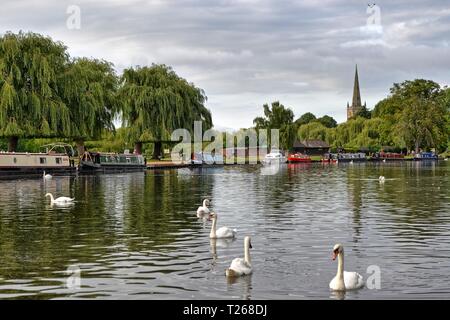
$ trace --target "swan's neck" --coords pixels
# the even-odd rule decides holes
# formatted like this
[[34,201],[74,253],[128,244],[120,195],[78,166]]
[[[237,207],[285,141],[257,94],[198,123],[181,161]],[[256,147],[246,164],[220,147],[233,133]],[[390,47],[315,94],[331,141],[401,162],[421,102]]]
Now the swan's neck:
[[217,217],[214,217],[212,220],[212,225],[210,235],[211,238],[215,238],[216,236],[216,227]]
[[246,241],[244,249],[245,255],[244,260],[245,258],[245,262],[249,264],[250,265],[251,265],[251,261],[250,252],[249,243],[247,242]]
[[54,203],[54,201],[55,203],[54,198],[52,194],[47,195],[50,197],[51,203]]
[[338,255],[338,267],[336,277],[343,280],[344,278],[344,257],[343,252],[340,252]]
[[205,199],[203,202],[203,207],[206,208],[207,208],[206,201]]

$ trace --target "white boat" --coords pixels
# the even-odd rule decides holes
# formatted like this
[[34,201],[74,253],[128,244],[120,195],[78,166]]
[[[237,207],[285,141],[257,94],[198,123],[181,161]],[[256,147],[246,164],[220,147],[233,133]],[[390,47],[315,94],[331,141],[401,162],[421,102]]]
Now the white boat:
[[272,149],[270,153],[266,155],[263,161],[264,164],[284,163],[286,163],[287,159],[279,149]]

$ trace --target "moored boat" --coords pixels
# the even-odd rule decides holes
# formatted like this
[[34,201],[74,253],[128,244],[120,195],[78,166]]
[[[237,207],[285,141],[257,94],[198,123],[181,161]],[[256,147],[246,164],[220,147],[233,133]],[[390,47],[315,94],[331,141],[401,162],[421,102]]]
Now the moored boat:
[[117,171],[121,172],[126,171],[140,171],[146,169],[146,163],[145,158],[141,155],[126,153],[121,154],[113,153],[89,152],[85,152],[80,158],[80,171],[84,172],[95,171]]
[[[4,178],[13,177],[33,177],[42,176],[45,171],[48,174],[60,174],[69,173],[76,170],[74,163],[67,152],[58,151],[57,149],[60,148],[73,147],[65,144],[51,144],[51,145],[42,146],[46,148],[46,152],[33,153],[25,152],[0,152],[0,177]],[[71,149],[71,153],[73,156],[73,149]]]
[[339,153],[335,154],[331,153],[321,161],[326,162],[363,162],[367,161],[367,159],[365,153]]
[[322,159],[321,160],[322,163],[338,163],[337,154],[326,153]]
[[371,160],[376,161],[382,161],[384,160],[389,161],[393,161],[404,160],[404,155],[400,153],[386,152],[378,152],[380,153],[376,153],[373,157],[372,155]]
[[287,163],[286,162],[287,160],[283,153],[278,149],[271,149],[271,152],[267,154],[264,158],[263,163],[266,164]]
[[305,155],[300,153],[296,153],[288,156],[288,159],[287,159],[289,163],[307,163],[312,161],[312,159],[307,155]]
[[414,160],[418,161],[429,160],[439,160],[438,155],[433,152],[420,152],[414,156]]

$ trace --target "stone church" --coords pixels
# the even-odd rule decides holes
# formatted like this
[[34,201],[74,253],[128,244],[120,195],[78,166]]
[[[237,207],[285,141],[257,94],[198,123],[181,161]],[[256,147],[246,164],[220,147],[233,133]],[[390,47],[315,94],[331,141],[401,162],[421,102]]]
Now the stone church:
[[361,103],[361,98],[359,85],[358,72],[357,66],[356,66],[354,83],[353,94],[352,105],[349,105],[348,101],[347,103],[347,120],[348,120],[353,117],[362,109],[366,107],[366,103],[365,102],[363,106]]

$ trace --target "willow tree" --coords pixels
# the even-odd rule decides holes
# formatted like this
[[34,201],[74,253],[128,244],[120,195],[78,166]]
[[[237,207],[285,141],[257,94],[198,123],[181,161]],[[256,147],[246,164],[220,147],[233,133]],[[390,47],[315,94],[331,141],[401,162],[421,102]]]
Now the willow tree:
[[121,104],[123,125],[128,128],[130,138],[135,144],[135,153],[142,153],[142,143],[150,141],[155,143],[153,159],[161,155],[163,141],[169,141],[172,132],[176,129],[183,128],[193,132],[194,121],[203,121],[203,129],[209,129],[212,125],[211,113],[205,106],[206,97],[204,91],[196,87],[179,76],[168,66],[154,64],[150,67],[141,67],[125,69],[123,73],[121,87],[118,94]]
[[17,34],[8,32],[0,38],[0,136],[9,139],[8,151],[16,151],[19,137],[42,137],[67,136],[70,131],[70,118],[69,109],[60,95],[62,88],[62,82],[69,58],[65,46],[59,42],[55,42],[50,38],[38,34],[21,32]]
[[114,131],[113,121],[117,111],[116,96],[118,85],[118,79],[111,63],[101,60],[83,58],[73,59],[64,77],[63,96],[70,110],[70,137],[73,138],[77,146],[78,154],[84,154],[84,141],[87,139],[96,139],[101,137],[103,130]]

